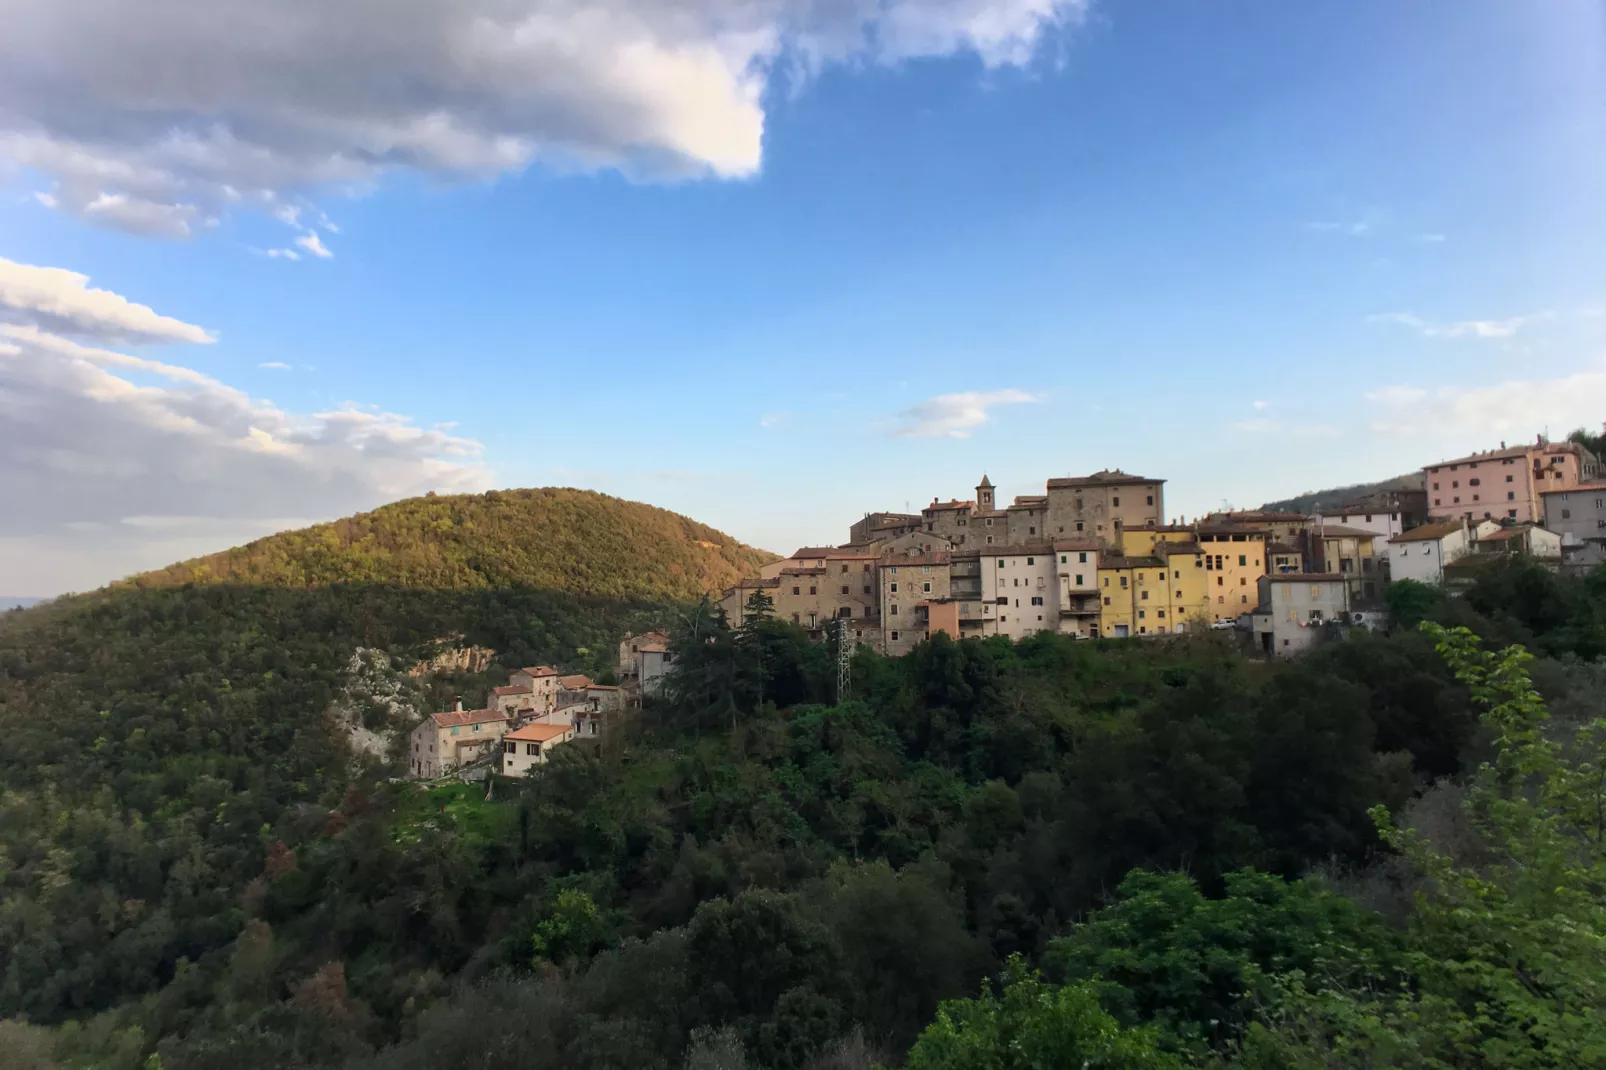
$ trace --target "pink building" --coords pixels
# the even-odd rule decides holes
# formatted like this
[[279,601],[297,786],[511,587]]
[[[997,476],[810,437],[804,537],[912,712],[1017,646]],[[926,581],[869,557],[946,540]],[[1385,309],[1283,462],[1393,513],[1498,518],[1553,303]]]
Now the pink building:
[[1589,450],[1573,442],[1551,443],[1541,435],[1534,444],[1492,450],[1424,467],[1424,474],[1428,500],[1428,514],[1431,521],[1466,518],[1472,520],[1492,519],[1501,522],[1542,523],[1544,519],[1542,492],[1569,489],[1597,477],[1600,463]]

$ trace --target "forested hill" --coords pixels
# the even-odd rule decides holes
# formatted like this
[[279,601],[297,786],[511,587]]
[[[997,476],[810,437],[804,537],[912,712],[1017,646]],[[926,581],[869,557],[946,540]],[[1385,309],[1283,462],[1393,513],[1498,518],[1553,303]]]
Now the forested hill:
[[128,583],[141,587],[221,583],[300,588],[345,584],[376,584],[406,588],[447,589],[529,588],[603,597],[689,602],[751,574],[775,556],[743,544],[718,531],[666,510],[585,490],[544,488],[409,499],[338,521],[270,536],[240,547],[134,577]]
[[1422,474],[1418,471],[1371,483],[1364,483],[1313,491],[1307,491],[1293,497],[1265,503],[1262,508],[1269,511],[1313,512],[1322,507],[1331,507],[1380,493],[1396,490],[1421,490],[1423,486]]

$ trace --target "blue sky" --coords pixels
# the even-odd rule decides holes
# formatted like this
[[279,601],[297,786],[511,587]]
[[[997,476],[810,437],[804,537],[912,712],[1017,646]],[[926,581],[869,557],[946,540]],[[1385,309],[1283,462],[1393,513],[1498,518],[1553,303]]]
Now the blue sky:
[[[195,75],[190,94],[162,86],[159,129],[123,104],[138,71],[66,98],[51,93],[93,49],[61,46],[52,0],[28,0],[10,76],[0,76],[0,256],[14,265],[7,323],[200,374],[196,381],[32,340],[0,368],[0,423],[18,434],[0,473],[13,520],[0,529],[0,592],[45,596],[431,487],[581,485],[675,509],[771,550],[840,539],[860,513],[964,495],[985,470],[1007,495],[1039,491],[1044,478],[1116,466],[1166,478],[1174,516],[1395,474],[1454,453],[1606,418],[1606,11],[1593,0],[1359,2],[947,0],[830,27],[784,16],[732,28],[716,0],[687,0],[737,73],[672,106],[655,103],[695,78],[675,67],[636,100],[616,89],[617,38],[587,37],[564,81],[495,83],[463,122],[485,136],[374,151],[372,134],[337,134],[374,115],[355,106],[324,115],[267,76],[220,88],[196,53],[208,34],[241,48],[235,23],[153,35],[132,45]],[[62,318],[42,299],[85,302],[92,286],[216,337],[174,345],[177,329]],[[174,403],[224,439],[186,438],[169,412],[105,413],[108,373],[140,390],[139,405]],[[452,114],[461,94],[410,82],[405,49],[375,79],[421,97],[419,115]],[[204,167],[173,148],[173,129],[208,131]],[[264,447],[233,463],[245,424],[267,426]],[[63,268],[90,281],[29,283],[34,268]],[[553,118],[550,104],[590,94],[602,103]],[[44,428],[102,429],[37,447]],[[56,378],[61,360],[88,362],[67,386]]]

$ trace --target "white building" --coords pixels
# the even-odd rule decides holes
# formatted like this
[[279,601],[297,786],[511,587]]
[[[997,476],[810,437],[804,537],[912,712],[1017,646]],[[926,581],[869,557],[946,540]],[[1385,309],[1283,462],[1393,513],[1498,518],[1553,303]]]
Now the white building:
[[574,724],[535,722],[506,733],[502,738],[502,774],[509,776],[527,776],[538,766],[545,763],[552,748],[573,740],[577,734]]
[[[662,685],[662,680],[672,661],[672,655],[668,650],[669,638],[666,633],[657,630],[626,637],[619,645],[618,678],[644,697],[657,694]],[[741,621],[733,619],[732,626],[738,626]]]
[[1088,638],[1097,638],[1099,634],[1101,603],[1098,568],[1100,543],[1096,540],[1056,540],[1053,545],[1058,577],[1056,605],[1058,620],[1057,628],[1061,633]]
[[1293,656],[1315,645],[1334,627],[1350,622],[1350,578],[1342,574],[1279,574],[1262,576],[1258,582],[1260,602],[1251,617],[1253,631],[1263,652],[1268,655],[1283,657]]
[[1541,492],[1546,528],[1560,536],[1564,564],[1570,568],[1589,569],[1606,562],[1606,482],[1593,482],[1562,490]]
[[[996,628],[993,634],[1007,635],[1014,639],[1026,638],[1042,630],[1059,631],[1059,593],[1060,585],[1056,552],[1049,542],[1008,547],[983,547],[980,551],[981,596],[996,605]],[[1096,583],[1097,571],[1096,566],[1085,574],[1085,580]]]
[[1499,524],[1486,520],[1471,526],[1465,519],[1434,521],[1389,539],[1390,577],[1392,581],[1410,580],[1442,586],[1445,567],[1471,552],[1476,538],[1499,530]]
[[1354,529],[1369,532],[1384,539],[1389,539],[1405,533],[1404,514],[1396,508],[1392,511],[1383,512],[1345,511],[1318,514],[1318,524],[1324,527],[1337,527]]

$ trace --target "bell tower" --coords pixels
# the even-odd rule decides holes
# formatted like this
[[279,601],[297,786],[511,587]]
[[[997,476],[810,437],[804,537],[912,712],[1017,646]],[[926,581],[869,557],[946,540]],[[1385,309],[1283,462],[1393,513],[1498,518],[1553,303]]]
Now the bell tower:
[[994,488],[985,473],[976,488],[976,507],[978,512],[990,512],[995,510]]

